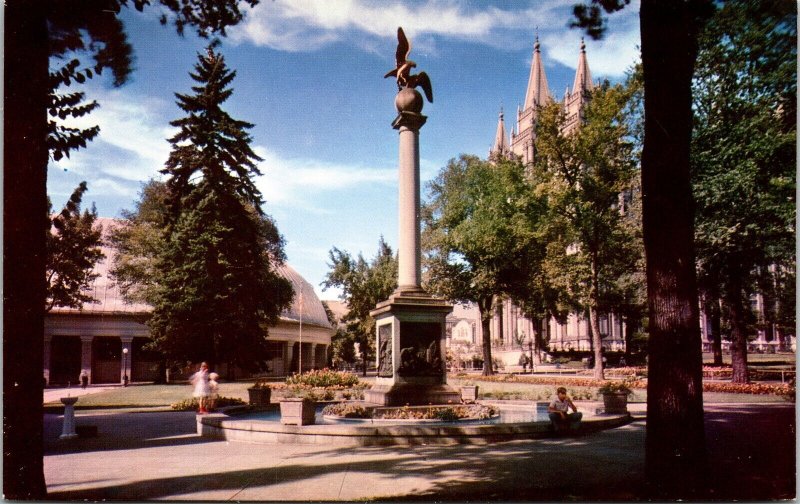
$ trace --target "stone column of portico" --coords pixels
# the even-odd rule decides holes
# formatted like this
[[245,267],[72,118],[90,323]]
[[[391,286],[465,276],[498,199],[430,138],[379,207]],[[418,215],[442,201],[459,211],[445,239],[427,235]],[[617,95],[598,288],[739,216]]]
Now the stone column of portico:
[[419,148],[419,130],[425,124],[427,117],[419,113],[422,107],[422,99],[415,90],[406,88],[397,95],[396,103],[399,113],[392,126],[399,131],[399,200],[398,205],[399,225],[398,268],[398,292],[421,292],[420,201]]
[[81,371],[88,376],[88,383],[92,384],[92,344],[93,336],[81,336]]

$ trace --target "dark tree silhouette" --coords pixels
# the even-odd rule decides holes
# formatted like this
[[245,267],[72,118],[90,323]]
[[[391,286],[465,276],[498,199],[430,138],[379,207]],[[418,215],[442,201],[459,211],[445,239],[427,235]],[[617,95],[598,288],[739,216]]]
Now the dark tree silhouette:
[[[79,83],[99,71],[111,68],[115,85],[123,84],[131,69],[131,52],[118,16],[122,7],[131,5],[139,10],[150,4],[149,0],[9,0],[5,2],[4,61],[4,261],[3,373],[4,381],[4,441],[3,488],[6,499],[40,499],[46,495],[42,456],[42,374],[44,313],[46,294],[46,223],[47,201],[46,182],[49,147],[54,158],[83,145],[93,136],[91,128],[83,132],[60,129],[48,122],[48,111],[65,112],[68,116],[88,112],[80,97],[57,97],[56,89],[60,80],[64,84]],[[240,22],[243,15],[237,0],[159,0],[159,4],[165,7],[162,23],[171,22],[180,34],[186,26],[195,27],[200,35],[216,34],[225,35],[225,28]],[[88,54],[95,63],[60,66],[51,76],[50,59],[74,52]],[[254,6],[259,0],[244,0]],[[71,112],[67,107],[79,107]]]

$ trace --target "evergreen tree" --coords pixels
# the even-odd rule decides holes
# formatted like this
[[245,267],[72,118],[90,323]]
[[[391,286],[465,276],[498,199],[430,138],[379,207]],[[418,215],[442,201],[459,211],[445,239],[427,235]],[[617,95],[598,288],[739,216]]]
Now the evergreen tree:
[[[380,237],[377,253],[369,263],[360,252],[355,260],[351,254],[334,247],[329,253],[330,262],[327,267],[331,268],[322,284],[323,289],[334,287],[342,289],[341,299],[348,306],[348,312],[341,318],[346,326],[346,332],[349,336],[342,339],[342,346],[349,345],[352,349],[352,343],[358,343],[362,358],[363,372],[366,376],[367,364],[375,358],[375,340],[376,336],[375,321],[369,314],[379,302],[386,300],[397,287],[398,264],[397,259],[390,246]],[[345,357],[350,350],[344,347],[341,351]]]
[[637,82],[633,79],[627,87],[620,85],[596,89],[584,111],[584,121],[576,131],[565,132],[566,116],[562,106],[556,103],[541,108],[537,128],[536,148],[537,156],[533,174],[535,190],[547,199],[548,217],[542,221],[547,244],[545,270],[557,287],[568,293],[578,306],[589,314],[594,354],[594,375],[596,379],[604,379],[599,314],[601,309],[612,310],[610,302],[614,294],[619,294],[617,281],[622,275],[634,272],[639,251],[635,246],[635,235],[627,224],[621,196],[632,189],[638,160],[626,114],[628,102],[636,91]]
[[276,324],[281,311],[291,303],[293,295],[291,283],[277,274],[273,266],[284,261],[283,240],[274,223],[260,208],[261,196],[250,177],[260,174],[255,164],[259,159],[250,148],[249,123],[231,118],[220,106],[233,92],[229,86],[235,76],[212,44],[205,55],[199,55],[192,78],[197,82],[192,95],[177,94],[178,104],[188,115],[172,122],[180,131],[170,140],[173,148],[163,173],[169,175],[163,200],[166,204],[165,235],[154,242],[159,246],[152,289],[145,291],[153,310],[148,322],[155,346],[172,359],[206,360],[238,366],[249,371],[265,369],[267,357],[267,327]]
[[[693,189],[696,203],[695,234],[700,284],[712,304],[721,298],[724,318],[729,322],[731,334],[731,357],[734,382],[747,383],[747,335],[753,331],[755,319],[750,307],[750,298],[759,290],[765,295],[765,309],[762,328],[771,327],[776,319],[774,291],[782,289],[786,279],[775,280],[782,273],[793,275],[795,267],[796,153],[797,5],[790,1],[775,0],[767,2],[727,2],[715,13],[702,32],[694,83],[695,122],[692,143]],[[793,312],[795,303],[779,303]]]
[[85,181],[79,184],[60,213],[51,218],[48,211],[48,219],[52,225],[52,231],[47,238],[47,278],[48,292],[46,310],[50,311],[54,306],[81,308],[84,303],[95,303],[98,301],[86,292],[99,275],[94,272],[95,265],[106,257],[101,251],[103,226],[95,225],[97,214],[95,207],[81,212],[82,197],[87,190],[87,185]]

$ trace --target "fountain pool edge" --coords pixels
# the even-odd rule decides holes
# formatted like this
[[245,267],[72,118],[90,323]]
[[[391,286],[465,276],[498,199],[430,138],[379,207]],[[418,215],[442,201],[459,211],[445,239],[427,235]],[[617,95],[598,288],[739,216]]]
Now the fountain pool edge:
[[[431,426],[421,425],[357,425],[347,424],[295,426],[260,420],[232,420],[225,412],[196,416],[198,434],[205,437],[258,444],[316,444],[346,446],[436,445],[475,444],[484,444],[521,439],[534,439],[554,436],[549,422],[530,422],[526,423],[442,425]],[[608,429],[624,425],[632,421],[631,415],[602,415],[591,416],[582,420],[582,433]]]

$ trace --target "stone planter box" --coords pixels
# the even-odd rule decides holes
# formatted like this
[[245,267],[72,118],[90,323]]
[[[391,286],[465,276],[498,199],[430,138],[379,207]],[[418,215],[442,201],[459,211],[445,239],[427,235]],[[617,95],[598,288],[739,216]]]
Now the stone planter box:
[[316,413],[315,402],[309,399],[295,398],[287,398],[280,401],[281,420],[281,424],[286,425],[311,425],[315,423],[315,415]]
[[627,406],[628,398],[628,394],[624,392],[606,392],[608,393],[603,393],[604,411],[609,414],[624,414],[628,413]]
[[479,386],[461,386],[461,396],[462,402],[467,403],[473,403],[477,401],[478,396],[478,392]]
[[267,387],[268,388],[251,388],[247,388],[249,397],[249,404],[254,407],[265,407],[269,406],[271,398],[271,389]]

